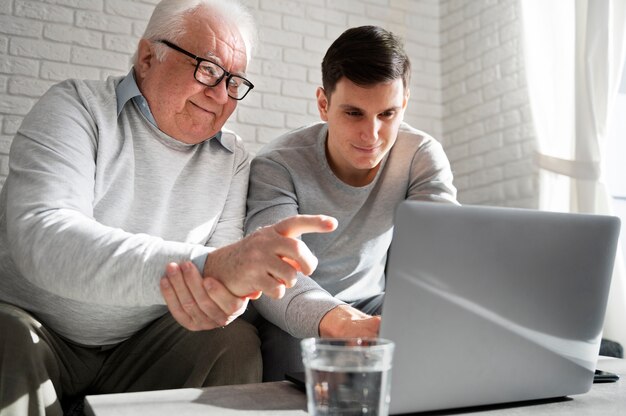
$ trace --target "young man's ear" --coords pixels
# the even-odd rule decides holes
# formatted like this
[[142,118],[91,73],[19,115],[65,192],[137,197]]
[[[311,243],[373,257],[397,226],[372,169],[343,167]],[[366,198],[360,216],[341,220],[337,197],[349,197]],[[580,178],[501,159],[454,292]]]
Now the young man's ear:
[[408,103],[410,96],[410,91],[408,87],[405,90],[404,98],[403,103],[403,107],[402,105],[403,110],[405,110],[408,104]]
[[322,87],[318,87],[316,91],[317,103],[319,114],[322,121],[328,121],[328,108],[329,102],[325,91]]

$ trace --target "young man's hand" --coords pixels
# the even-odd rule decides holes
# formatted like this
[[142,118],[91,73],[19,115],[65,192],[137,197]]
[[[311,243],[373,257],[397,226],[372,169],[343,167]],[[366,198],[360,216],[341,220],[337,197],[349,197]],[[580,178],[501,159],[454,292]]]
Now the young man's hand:
[[353,337],[370,338],[377,337],[380,327],[381,317],[368,315],[355,308],[348,305],[341,305],[334,308],[325,315],[320,322],[319,327],[319,333],[321,337],[338,338],[347,337],[351,338]]
[[208,254],[203,273],[204,276],[212,276],[219,280],[235,296],[255,298],[259,296],[261,292],[273,298],[281,298],[287,289],[295,284],[298,270],[306,275],[311,275],[317,266],[317,259],[298,237],[302,234],[316,232],[324,233],[333,231],[337,226],[336,218],[320,215],[297,215],[285,219],[271,226],[264,227],[233,244],[218,249]]

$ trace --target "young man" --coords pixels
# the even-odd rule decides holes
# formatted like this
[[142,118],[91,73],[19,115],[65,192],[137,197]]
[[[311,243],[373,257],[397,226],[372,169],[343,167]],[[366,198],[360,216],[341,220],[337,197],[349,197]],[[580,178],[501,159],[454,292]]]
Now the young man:
[[100,81],[69,80],[52,87],[25,118],[11,147],[9,175],[0,195],[0,410],[3,415],[63,414],[62,406],[83,395],[253,382],[261,380],[261,360],[256,329],[240,319],[222,329],[245,309],[245,297],[262,291],[277,298],[296,280],[296,268],[281,259],[290,258],[307,274],[313,270],[317,260],[297,237],[302,232],[329,231],[334,223],[323,217],[294,217],[242,239],[250,159],[238,136],[221,128],[252,87],[245,74],[255,28],[250,14],[235,0],[163,0],[156,7],[138,48],[133,68],[127,76]]
[[393,218],[396,205],[404,199],[457,203],[450,166],[440,144],[430,136],[403,123],[403,116],[409,100],[410,62],[398,38],[380,27],[364,26],[347,30],[329,48],[322,62],[323,87],[317,89],[317,105],[322,122],[290,132],[267,145],[252,162],[251,168],[246,226],[247,233],[295,214],[323,213],[337,217],[339,224],[337,230],[331,234],[306,235],[301,238],[318,256],[320,264],[311,278],[299,279],[281,300],[261,299],[253,303],[267,321],[260,324],[264,362],[264,380],[281,380],[285,372],[300,369],[299,338],[314,336],[333,337],[371,337],[377,335],[380,322],[379,316],[385,291],[385,263],[392,236]]

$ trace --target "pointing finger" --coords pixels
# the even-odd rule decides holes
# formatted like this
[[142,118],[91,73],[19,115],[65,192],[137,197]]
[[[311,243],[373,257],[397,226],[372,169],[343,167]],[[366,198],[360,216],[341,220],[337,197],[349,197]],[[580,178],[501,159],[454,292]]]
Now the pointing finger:
[[337,228],[337,220],[333,217],[322,215],[296,215],[285,219],[277,223],[272,227],[280,234],[287,237],[296,238],[303,234],[310,233],[325,233],[333,231]]

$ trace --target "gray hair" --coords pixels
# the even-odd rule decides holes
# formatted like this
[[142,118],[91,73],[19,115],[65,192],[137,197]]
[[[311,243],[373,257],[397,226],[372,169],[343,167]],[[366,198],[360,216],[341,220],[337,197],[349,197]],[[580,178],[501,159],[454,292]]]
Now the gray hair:
[[[254,18],[248,9],[238,0],[162,0],[155,8],[142,37],[153,42],[160,39],[166,39],[176,43],[185,33],[185,19],[187,14],[199,8],[206,8],[217,14],[229,23],[237,27],[245,43],[247,60],[249,61],[257,42],[257,30]],[[157,47],[156,56],[159,61],[163,60],[167,49]],[[136,64],[137,60],[136,52],[131,61]]]

